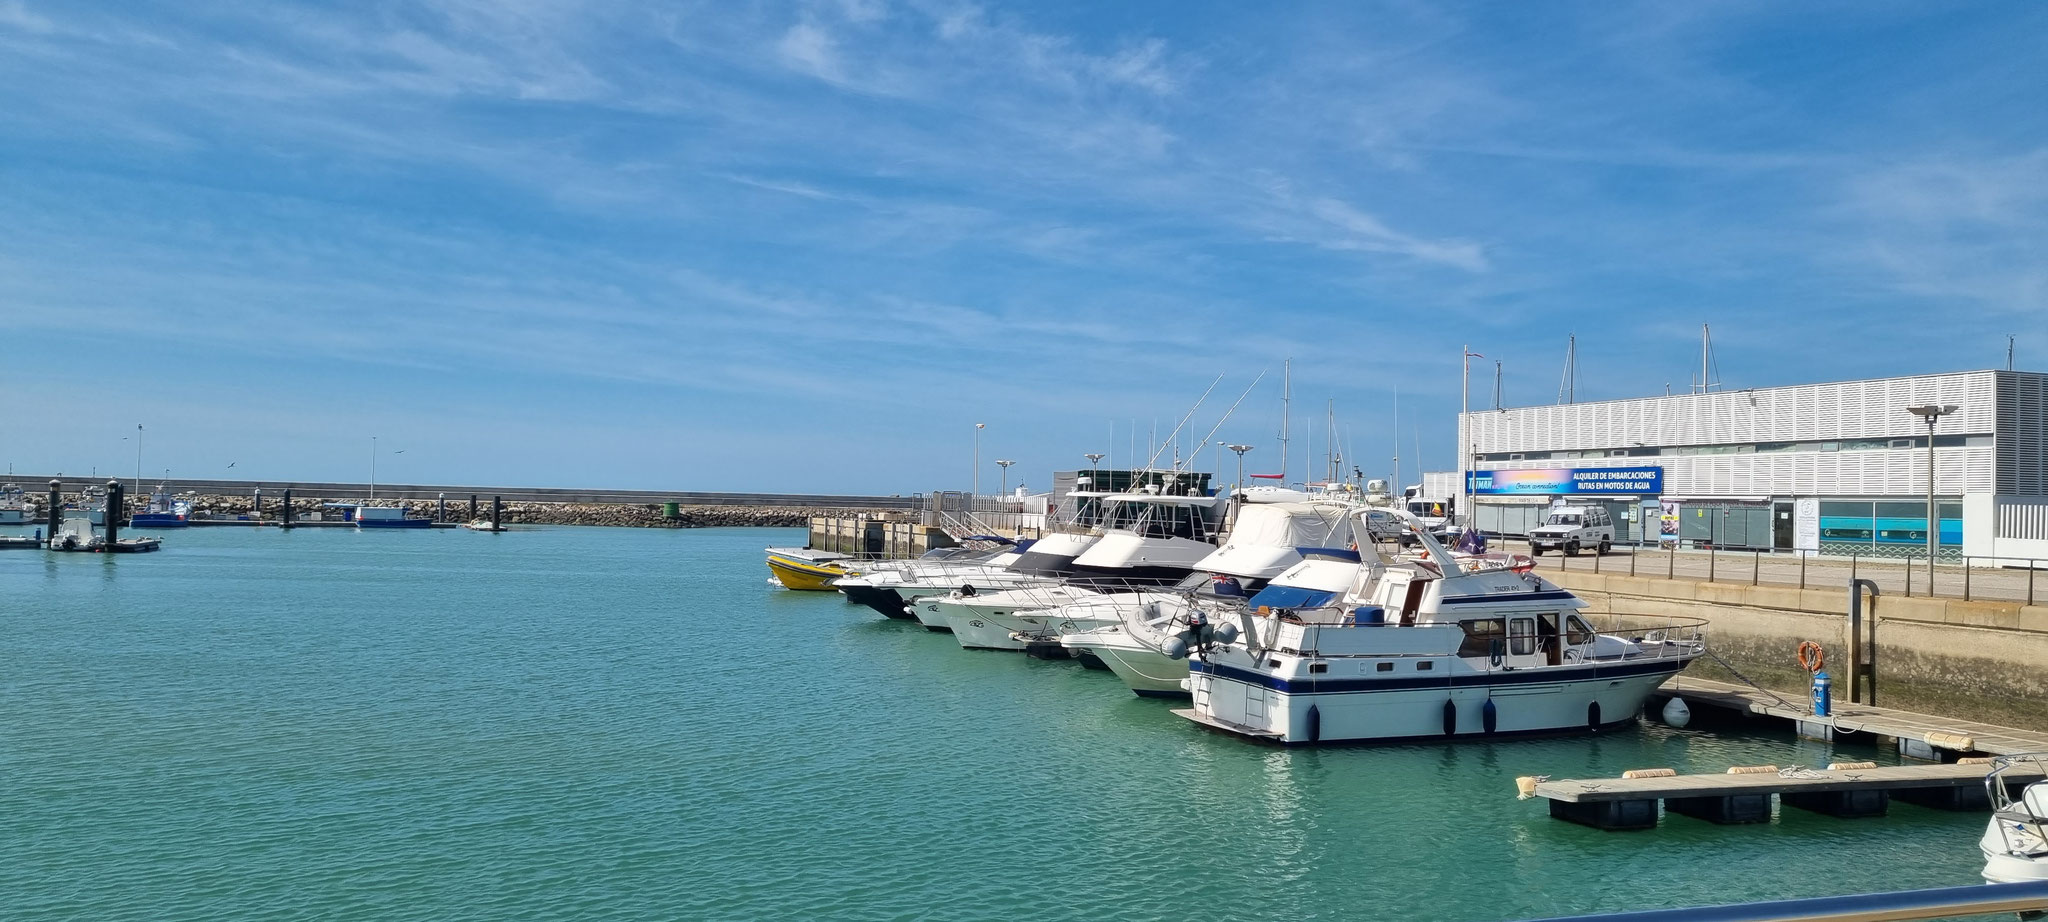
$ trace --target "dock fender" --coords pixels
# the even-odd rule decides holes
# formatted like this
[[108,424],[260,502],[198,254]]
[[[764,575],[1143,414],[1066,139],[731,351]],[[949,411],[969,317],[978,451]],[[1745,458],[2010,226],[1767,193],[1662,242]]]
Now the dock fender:
[[1311,743],[1319,742],[1320,732],[1320,715],[1318,707],[1313,704],[1307,709],[1304,720],[1304,734],[1307,741]]
[[1602,723],[1601,718],[1601,708],[1598,701],[1589,702],[1587,716],[1588,728],[1595,729],[1600,727]]
[[1496,731],[1497,723],[1497,708],[1495,702],[1489,697],[1484,703],[1482,709],[1482,721],[1484,733],[1491,734]]
[[1457,707],[1455,699],[1447,699],[1443,709],[1443,731],[1446,736],[1455,735],[1457,722]]

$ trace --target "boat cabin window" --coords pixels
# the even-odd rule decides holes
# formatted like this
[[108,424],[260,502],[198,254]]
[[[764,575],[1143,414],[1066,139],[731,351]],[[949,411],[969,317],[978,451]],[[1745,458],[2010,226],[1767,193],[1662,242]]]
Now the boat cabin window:
[[1108,528],[1130,531],[1147,538],[1178,538],[1207,541],[1211,535],[1211,526],[1205,515],[1206,509],[1194,505],[1138,502],[1116,502],[1109,505],[1103,525]]
[[1509,620],[1509,635],[1508,652],[1512,655],[1522,656],[1535,654],[1536,650],[1536,622],[1534,618],[1518,617]]
[[1458,652],[1459,657],[1489,657],[1493,655],[1494,645],[1505,639],[1506,631],[1504,622],[1498,618],[1460,621],[1460,625],[1466,635]]
[[1100,524],[1103,516],[1102,504],[1099,497],[1076,497],[1074,501],[1070,517],[1072,524],[1078,527],[1088,528]]
[[1567,642],[1573,646],[1591,643],[1597,635],[1590,626],[1577,615],[1572,615],[1567,618]]
[[1434,666],[1434,662],[1427,660],[1417,661],[1415,669],[1418,671],[1432,671]]
[[1376,670],[1380,672],[1388,672],[1392,671],[1395,663],[1383,661],[1376,663]]

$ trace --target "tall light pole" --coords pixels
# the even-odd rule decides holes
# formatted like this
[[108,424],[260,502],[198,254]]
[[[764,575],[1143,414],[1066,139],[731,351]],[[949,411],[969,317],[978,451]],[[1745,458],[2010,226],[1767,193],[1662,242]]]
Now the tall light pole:
[[1007,483],[1007,468],[1017,462],[1013,460],[1003,459],[999,459],[994,462],[1002,469],[1002,496],[1008,496]]
[[376,475],[377,447],[377,437],[373,435],[372,440],[372,448],[370,460],[370,468],[369,499],[373,501],[375,497]]
[[1242,491],[1244,477],[1243,472],[1244,454],[1255,448],[1250,445],[1219,442],[1218,445],[1234,452],[1237,456],[1237,484],[1235,492],[1241,493]]
[[1100,489],[1098,481],[1099,477],[1099,463],[1106,455],[1102,453],[1091,453],[1084,454],[1085,458],[1091,462],[1090,491],[1096,491]]
[[[1470,357],[1485,357],[1481,354],[1471,352],[1468,345],[1463,348],[1463,371],[1461,385],[1461,411],[1457,428],[1461,490],[1459,507],[1456,511],[1463,515],[1466,528],[1476,521],[1472,515],[1470,487],[1473,453],[1466,429],[1469,412],[1469,373]],[[1458,516],[1452,516],[1454,522],[1458,520]]]
[[1944,405],[1927,404],[1905,408],[1908,412],[1920,417],[1926,422],[1928,429],[1928,454],[1927,521],[1929,584],[1931,594],[1934,585],[1935,561],[1939,544],[1939,520],[1935,497],[1936,482],[1935,475],[1935,428],[1940,417],[1956,413],[1960,407],[1952,404]]
[[140,486],[140,479],[142,467],[142,439],[143,425],[138,423],[137,428],[136,444],[137,452],[137,462],[135,482],[135,491],[138,496],[141,495]]
[[976,423],[974,432],[972,489],[970,495],[969,511],[974,508],[974,501],[978,494],[979,458],[979,439],[981,432],[985,427],[985,423]]

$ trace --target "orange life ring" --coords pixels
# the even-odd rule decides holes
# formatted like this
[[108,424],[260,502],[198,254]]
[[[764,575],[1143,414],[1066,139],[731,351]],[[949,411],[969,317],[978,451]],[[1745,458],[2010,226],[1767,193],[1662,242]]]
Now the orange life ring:
[[1805,641],[1800,644],[1797,650],[1797,660],[1800,666],[1810,673],[1816,673],[1822,668],[1824,661],[1824,650],[1818,643],[1811,641]]

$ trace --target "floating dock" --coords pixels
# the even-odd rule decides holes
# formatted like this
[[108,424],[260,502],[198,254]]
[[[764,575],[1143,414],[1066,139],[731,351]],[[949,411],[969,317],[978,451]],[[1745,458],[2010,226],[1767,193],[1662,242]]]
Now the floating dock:
[[[1644,773],[1649,777],[1547,780],[1535,783],[1532,795],[1549,799],[1551,816],[1606,830],[1648,829],[1658,825],[1660,800],[1666,811],[1723,824],[1768,822],[1772,814],[1771,798],[1776,795],[1783,805],[1841,817],[1883,816],[1892,798],[1939,809],[1988,810],[1985,778],[1991,767],[1985,762],[1875,767],[1868,763],[1833,766],[1826,770],[1794,769],[1687,775]],[[2005,774],[2008,784],[2021,785],[2044,778],[2038,768],[2014,765]]]
[[42,547],[42,541],[36,537],[26,536],[0,536],[0,550],[13,549],[38,549]]
[[1790,720],[1801,735],[1830,742],[1839,734],[1863,733],[1896,738],[1902,755],[1934,761],[1949,761],[1971,754],[1998,755],[2048,751],[2048,733],[1836,700],[1828,717],[1817,717],[1801,705],[1804,701],[1749,687],[1676,675],[1653,693],[1648,713],[1656,713],[1662,699],[1679,697],[1696,710],[1703,706],[1753,716]]

